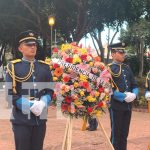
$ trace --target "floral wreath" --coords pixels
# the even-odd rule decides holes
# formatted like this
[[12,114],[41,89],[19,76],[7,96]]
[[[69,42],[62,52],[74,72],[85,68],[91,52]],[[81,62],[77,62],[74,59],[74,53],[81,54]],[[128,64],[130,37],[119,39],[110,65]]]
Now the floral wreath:
[[61,103],[61,110],[64,114],[69,115],[76,118],[81,117],[92,117],[101,115],[105,108],[107,108],[108,103],[109,103],[111,87],[110,84],[110,79],[111,77],[105,65],[101,62],[101,58],[90,53],[90,49],[87,49],[80,47],[74,43],[70,43],[72,44],[62,44],[60,51],[58,48],[54,48],[51,60],[48,58],[45,60],[50,64],[51,72],[52,70],[53,80],[60,83],[56,84],[55,91],[55,92],[53,96],[53,103],[56,103],[57,99],[57,95],[60,94],[62,95],[63,99]]

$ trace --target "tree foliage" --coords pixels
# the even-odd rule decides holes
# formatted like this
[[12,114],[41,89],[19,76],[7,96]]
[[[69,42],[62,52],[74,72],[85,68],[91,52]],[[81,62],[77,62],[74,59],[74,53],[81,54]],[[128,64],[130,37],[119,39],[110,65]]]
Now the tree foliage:
[[105,25],[112,27],[116,27],[122,25],[124,21],[131,22],[136,22],[143,13],[145,9],[145,1],[137,0],[60,0],[43,0],[45,1],[39,0],[0,0],[0,21],[1,19],[0,28],[0,40],[1,44],[3,43],[11,45],[11,47],[14,47],[15,39],[16,35],[20,32],[27,29],[32,29],[39,32],[43,39],[45,44],[50,38],[50,28],[48,24],[48,16],[53,14],[56,18],[56,23],[54,27],[64,39],[64,41],[70,42],[71,41],[80,41],[80,39],[84,37],[87,33],[91,33],[91,34],[98,44],[100,50],[99,54],[102,55],[103,60],[103,49],[101,39],[101,35],[100,35],[103,30]]

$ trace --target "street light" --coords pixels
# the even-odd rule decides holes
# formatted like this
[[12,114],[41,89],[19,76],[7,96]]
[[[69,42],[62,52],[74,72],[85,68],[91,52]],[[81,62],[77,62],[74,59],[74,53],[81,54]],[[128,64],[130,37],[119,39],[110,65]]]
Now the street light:
[[52,48],[52,29],[55,23],[55,17],[53,16],[49,16],[48,21],[49,24],[51,28],[51,43],[50,47],[51,49],[50,54],[51,56]]

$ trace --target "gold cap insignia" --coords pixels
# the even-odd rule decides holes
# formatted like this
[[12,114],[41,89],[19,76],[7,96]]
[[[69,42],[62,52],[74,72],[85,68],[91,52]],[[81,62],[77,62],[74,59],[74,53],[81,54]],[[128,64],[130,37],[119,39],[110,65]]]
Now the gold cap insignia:
[[122,46],[125,46],[125,43],[122,43]]
[[29,36],[34,36],[34,34],[33,33],[29,33]]

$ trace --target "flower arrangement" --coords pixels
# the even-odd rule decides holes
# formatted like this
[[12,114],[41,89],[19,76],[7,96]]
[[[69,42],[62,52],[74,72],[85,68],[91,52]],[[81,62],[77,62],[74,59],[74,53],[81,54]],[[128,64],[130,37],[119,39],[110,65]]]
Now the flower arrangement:
[[72,44],[63,44],[60,49],[54,48],[53,53],[51,60],[47,59],[45,60],[50,63],[50,67],[52,71],[53,75],[53,80],[57,83],[55,89],[55,93],[53,97],[53,101],[56,101],[57,95],[61,93],[63,99],[61,103],[61,109],[64,114],[70,115],[77,118],[87,116],[85,117],[91,116],[91,117],[95,116],[99,116],[104,110],[106,108],[109,101],[109,97],[111,89],[109,80],[111,76],[110,75],[105,65],[101,62],[101,58],[90,53],[90,49],[86,49],[78,46],[74,43],[70,43]]

